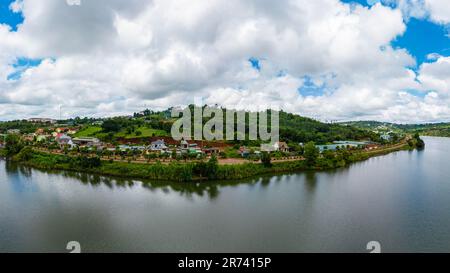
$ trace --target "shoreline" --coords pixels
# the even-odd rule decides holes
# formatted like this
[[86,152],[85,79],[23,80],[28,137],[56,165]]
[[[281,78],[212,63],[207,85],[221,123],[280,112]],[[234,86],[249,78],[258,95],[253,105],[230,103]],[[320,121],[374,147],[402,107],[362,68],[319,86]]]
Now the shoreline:
[[129,179],[138,179],[165,182],[214,182],[236,180],[242,180],[260,176],[275,175],[307,171],[327,171],[347,167],[354,163],[364,161],[370,158],[384,155],[404,150],[411,150],[411,147],[406,143],[400,143],[391,147],[379,150],[350,153],[347,159],[332,165],[323,159],[318,161],[315,166],[307,166],[304,160],[283,161],[281,162],[273,161],[271,167],[265,167],[260,163],[254,163],[250,162],[246,163],[222,165],[217,165],[216,174],[212,177],[205,176],[200,168],[205,168],[208,162],[172,162],[168,164],[163,164],[160,162],[150,164],[140,163],[115,162],[101,161],[100,166],[84,168],[72,163],[73,159],[66,155],[47,154],[33,150],[32,153],[27,160],[21,160],[15,157],[7,159],[24,166],[46,171],[71,171],[83,173]]

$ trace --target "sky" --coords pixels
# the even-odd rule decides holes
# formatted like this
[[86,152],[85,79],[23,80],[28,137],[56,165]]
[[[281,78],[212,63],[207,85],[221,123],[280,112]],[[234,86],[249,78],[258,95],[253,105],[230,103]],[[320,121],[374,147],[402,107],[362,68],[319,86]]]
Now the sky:
[[450,6],[447,0],[277,0],[217,0],[213,1],[191,0],[0,0],[0,120],[40,117],[58,118],[61,106],[63,119],[77,116],[98,117],[129,114],[146,108],[161,110],[171,106],[181,106],[194,103],[194,98],[201,98],[204,104],[216,104],[235,109],[260,110],[264,108],[276,108],[325,121],[374,120],[403,123],[450,122]]

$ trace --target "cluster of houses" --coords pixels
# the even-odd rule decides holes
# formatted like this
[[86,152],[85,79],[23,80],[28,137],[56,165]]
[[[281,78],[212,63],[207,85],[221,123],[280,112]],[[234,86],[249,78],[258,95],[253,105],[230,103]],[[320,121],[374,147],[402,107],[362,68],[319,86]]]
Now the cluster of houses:
[[[195,143],[190,143],[185,140],[181,140],[178,145],[170,145],[166,143],[163,139],[158,139],[158,140],[151,142],[150,145],[119,145],[118,148],[121,151],[135,150],[136,151],[151,153],[170,154],[175,151],[177,155],[181,155],[186,154],[197,156],[204,155],[209,156],[207,155],[219,154],[222,149],[213,147],[212,148],[202,147]],[[112,151],[116,151],[117,147],[109,147],[105,149]]]

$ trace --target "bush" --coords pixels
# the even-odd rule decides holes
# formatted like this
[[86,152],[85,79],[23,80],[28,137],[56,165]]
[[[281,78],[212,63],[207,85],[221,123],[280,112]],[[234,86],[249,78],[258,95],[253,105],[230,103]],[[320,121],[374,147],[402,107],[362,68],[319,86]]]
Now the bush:
[[263,152],[261,155],[261,161],[264,167],[268,168],[272,167],[271,158],[271,157],[270,153],[266,152]]
[[9,135],[6,137],[5,144],[6,156],[13,156],[19,153],[24,147],[24,145],[19,136],[15,135]]

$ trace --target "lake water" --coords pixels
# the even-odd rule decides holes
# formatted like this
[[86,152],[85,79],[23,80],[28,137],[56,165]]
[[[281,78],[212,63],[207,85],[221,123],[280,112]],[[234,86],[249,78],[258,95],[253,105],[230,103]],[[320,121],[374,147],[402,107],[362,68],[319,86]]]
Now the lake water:
[[84,174],[65,172],[50,173],[22,167],[0,160],[0,252],[67,252],[65,248],[68,241],[79,241],[83,252],[367,252],[366,245],[368,241],[380,241],[383,252],[450,252],[450,139],[426,137],[425,141],[427,146],[424,151],[404,151],[370,159],[347,168],[329,172],[312,172],[260,178],[247,181],[203,184],[155,183],[121,180]]

